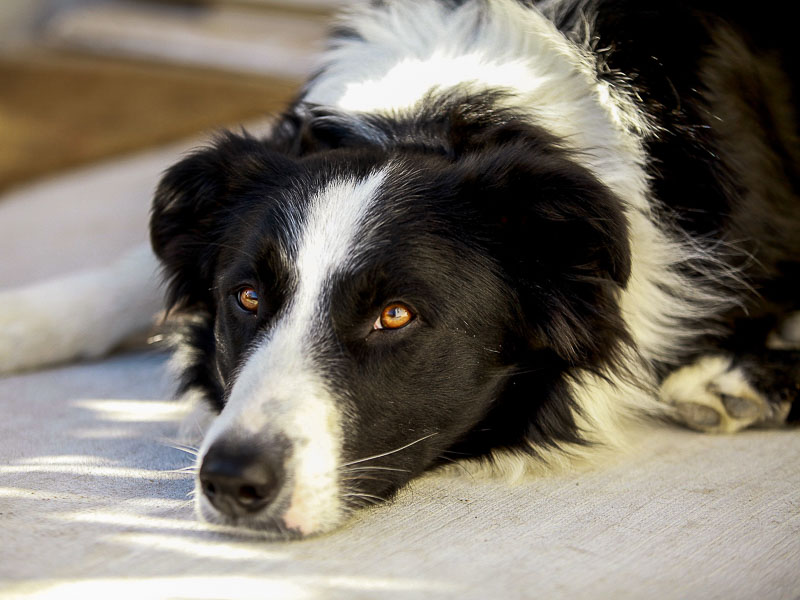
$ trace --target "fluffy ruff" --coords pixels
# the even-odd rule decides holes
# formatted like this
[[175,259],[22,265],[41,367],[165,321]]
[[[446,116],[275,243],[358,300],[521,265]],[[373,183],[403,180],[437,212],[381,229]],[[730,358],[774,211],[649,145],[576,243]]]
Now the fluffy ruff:
[[[554,468],[592,458],[603,448],[619,446],[642,417],[673,417],[698,430],[726,431],[787,421],[797,387],[797,354],[791,349],[767,350],[766,338],[782,316],[798,307],[792,289],[800,258],[797,124],[794,111],[796,61],[781,54],[782,39],[759,31],[760,19],[679,2],[592,0],[545,0],[532,5],[508,0],[401,1],[356,7],[340,19],[318,70],[264,140],[230,133],[171,167],[154,196],[151,239],[169,280],[169,303],[186,316],[181,355],[184,392],[199,394],[219,413],[199,450],[198,511],[208,521],[258,529],[278,537],[314,535],[337,527],[357,507],[385,499],[413,477],[455,458],[514,472]],[[382,318],[389,309],[409,321],[396,328]]]

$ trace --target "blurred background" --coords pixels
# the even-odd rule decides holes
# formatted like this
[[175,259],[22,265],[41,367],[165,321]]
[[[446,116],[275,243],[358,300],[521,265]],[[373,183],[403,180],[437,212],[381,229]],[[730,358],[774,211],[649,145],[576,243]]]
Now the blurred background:
[[280,110],[295,92],[303,78],[313,69],[314,57],[321,48],[330,14],[348,0],[0,0],[0,193],[44,175],[57,174],[74,167],[263,117]]

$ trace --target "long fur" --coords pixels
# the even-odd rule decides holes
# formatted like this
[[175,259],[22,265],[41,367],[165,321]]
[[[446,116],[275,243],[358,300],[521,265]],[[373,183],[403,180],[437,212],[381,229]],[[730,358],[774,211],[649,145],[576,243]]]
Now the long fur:
[[[632,0],[399,0],[357,4],[339,18],[317,72],[264,139],[226,133],[169,169],[154,195],[151,240],[169,283],[168,304],[185,319],[180,342],[182,388],[219,413],[198,451],[197,510],[207,520],[263,530],[273,536],[313,535],[339,526],[356,507],[388,498],[413,476],[455,460],[515,476],[583,463],[623,444],[643,419],[672,418],[702,431],[732,432],[753,425],[779,425],[797,415],[798,353],[765,347],[780,320],[798,307],[800,149],[796,109],[798,63],[787,26],[775,24],[767,7],[741,9],[718,1]],[[414,317],[403,328],[387,330],[380,315],[397,304]],[[259,298],[255,311],[238,301],[243,289]]]
[[[453,457],[473,458],[507,473],[556,468],[623,444],[637,419],[671,414],[701,428],[714,426],[716,410],[740,411],[724,420],[726,432],[788,412],[753,394],[730,357],[702,357],[732,348],[745,315],[776,315],[795,307],[780,277],[798,256],[797,141],[789,65],[733,14],[714,13],[721,6],[608,0],[548,0],[533,6],[510,0],[425,1],[360,4],[339,21],[318,71],[264,141],[230,134],[171,168],[155,197],[152,240],[171,280],[171,301],[196,317],[185,342],[194,352],[185,367],[184,387],[202,392],[221,413],[200,449],[206,465],[220,454],[271,465],[269,482],[280,460],[279,498],[256,514],[226,507],[199,478],[200,513],[210,519],[309,535],[336,526],[358,502],[385,498],[412,476]],[[376,332],[367,328],[381,306],[399,299],[419,316],[400,331]],[[228,297],[242,282],[255,287],[266,307],[245,324]],[[688,390],[727,383],[752,400],[698,403]],[[370,459],[363,476],[343,476],[342,468]],[[766,321],[744,343],[763,344]],[[674,44],[677,24],[687,30],[687,40]]]

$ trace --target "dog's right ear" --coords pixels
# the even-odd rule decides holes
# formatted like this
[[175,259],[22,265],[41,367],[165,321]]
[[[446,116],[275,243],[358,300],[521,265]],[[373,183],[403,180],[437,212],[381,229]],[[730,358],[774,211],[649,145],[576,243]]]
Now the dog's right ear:
[[155,193],[150,217],[150,239],[155,253],[162,262],[169,284],[167,303],[169,307],[176,305],[211,304],[210,290],[219,241],[237,205],[245,199],[247,190],[256,184],[275,182],[293,169],[295,163],[282,154],[271,149],[269,143],[249,136],[227,133],[220,137],[209,147],[196,151],[168,169],[162,178]]

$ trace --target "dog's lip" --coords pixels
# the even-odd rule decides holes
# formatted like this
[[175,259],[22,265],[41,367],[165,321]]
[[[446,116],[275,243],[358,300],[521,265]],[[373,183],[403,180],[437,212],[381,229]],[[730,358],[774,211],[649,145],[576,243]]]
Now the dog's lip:
[[221,513],[213,507],[209,501],[201,497],[196,502],[195,511],[200,520],[212,529],[229,535],[251,537],[270,540],[286,540],[299,539],[312,534],[306,534],[295,528],[289,527],[281,516],[272,517],[242,516],[235,517]]

